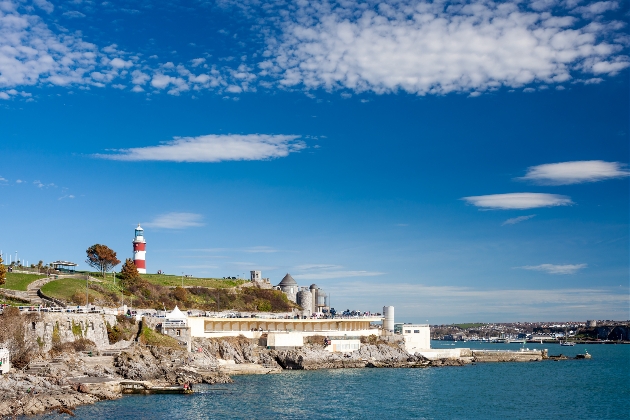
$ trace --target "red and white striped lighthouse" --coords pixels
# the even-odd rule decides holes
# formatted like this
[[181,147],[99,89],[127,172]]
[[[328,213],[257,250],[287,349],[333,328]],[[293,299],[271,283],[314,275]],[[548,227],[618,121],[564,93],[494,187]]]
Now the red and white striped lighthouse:
[[135,231],[135,236],[133,242],[133,253],[134,251],[133,260],[139,273],[146,274],[146,242],[143,235],[143,230],[139,223]]

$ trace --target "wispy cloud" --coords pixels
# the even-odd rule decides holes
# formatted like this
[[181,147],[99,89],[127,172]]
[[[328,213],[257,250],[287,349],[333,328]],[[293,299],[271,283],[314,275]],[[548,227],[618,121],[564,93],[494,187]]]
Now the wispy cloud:
[[73,199],[76,197],[73,195],[65,195],[60,197],[59,196],[58,200],[69,199]]
[[278,252],[278,250],[274,248],[266,246],[257,246],[253,247],[247,248],[243,251],[253,253],[274,253]]
[[51,187],[55,187],[57,186],[53,183],[45,184],[40,181],[40,180],[37,180],[33,181],[33,184],[39,188],[46,188]]
[[502,226],[516,224],[530,219],[536,216],[534,213],[533,215],[521,216],[513,218],[508,219],[502,223]]
[[301,265],[294,268],[298,271],[293,277],[302,280],[317,280],[342,278],[361,277],[369,277],[383,275],[383,272],[356,270],[343,270],[344,267],[339,265],[321,264],[308,264],[306,265]]
[[183,229],[193,227],[204,226],[203,220],[203,216],[200,214],[181,212],[171,212],[155,217],[153,221],[142,223],[147,227],[167,229]]
[[630,176],[630,172],[625,169],[626,165],[616,162],[609,162],[598,160],[590,161],[577,161],[538,165],[528,168],[526,175],[517,179],[531,181],[544,185],[565,185],[599,181]]
[[490,210],[502,209],[507,210],[529,209],[545,207],[561,206],[565,206],[574,204],[569,197],[555,194],[537,193],[508,193],[506,194],[500,194],[477,196],[464,197],[463,200],[477,207]]
[[336,305],[352,308],[380,308],[384,304],[390,304],[395,306],[397,318],[405,317],[409,320],[424,321],[426,317],[431,317],[430,321],[437,319],[464,320],[483,319],[487,321],[523,320],[568,319],[585,318],[592,314],[609,319],[626,316],[629,300],[627,286],[622,289],[603,288],[538,288],[494,289],[454,286],[442,286],[406,283],[380,282],[370,283],[345,281],[328,286],[327,290],[338,296]]
[[521,269],[537,271],[542,271],[551,274],[556,274],[563,275],[574,274],[578,272],[578,271],[587,267],[587,264],[569,264],[565,265],[545,264],[534,266],[528,266],[516,267]]
[[108,154],[98,154],[94,157],[107,159],[129,161],[162,161],[185,162],[215,162],[241,160],[262,160],[285,157],[306,147],[305,142],[298,140],[301,136],[295,135],[266,135],[262,134],[240,135],[233,135],[207,135],[196,137],[178,137],[173,140],[157,146],[153,146],[116,150],[116,153]]

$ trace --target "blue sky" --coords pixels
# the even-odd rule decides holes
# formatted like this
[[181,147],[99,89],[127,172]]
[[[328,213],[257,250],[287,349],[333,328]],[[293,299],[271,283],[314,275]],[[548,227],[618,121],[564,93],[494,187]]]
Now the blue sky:
[[31,262],[64,259],[84,263],[86,248],[95,243],[108,244],[123,258],[131,256],[133,227],[140,222],[146,230],[148,271],[201,276],[248,276],[249,270],[258,269],[275,284],[289,271],[301,285],[317,284],[331,293],[333,307],[378,311],[384,305],[395,305],[398,320],[432,322],[591,319],[629,319],[628,48],[628,1],[563,1],[442,3],[405,0],[386,2],[213,2],[36,1],[0,2],[0,219],[3,223],[0,248]]

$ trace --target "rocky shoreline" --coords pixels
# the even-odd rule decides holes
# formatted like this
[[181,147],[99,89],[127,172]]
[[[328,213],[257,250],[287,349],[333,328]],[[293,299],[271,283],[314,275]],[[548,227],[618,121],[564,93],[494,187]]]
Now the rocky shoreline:
[[174,348],[152,346],[134,345],[114,356],[89,356],[84,354],[71,352],[55,357],[55,362],[40,362],[42,367],[38,372],[18,371],[0,377],[0,417],[42,414],[51,410],[69,414],[78,406],[121,397],[119,383],[123,380],[147,381],[156,385],[194,383],[220,384],[233,382],[229,374],[258,373],[275,373],[284,370],[305,370],[355,368],[419,368],[439,366],[461,366],[471,361],[458,359],[427,360],[418,355],[411,355],[396,345],[388,344],[365,344],[358,350],[350,354],[331,353],[319,344],[308,344],[299,349],[281,350],[269,350],[243,337],[220,339],[194,339],[192,352]]

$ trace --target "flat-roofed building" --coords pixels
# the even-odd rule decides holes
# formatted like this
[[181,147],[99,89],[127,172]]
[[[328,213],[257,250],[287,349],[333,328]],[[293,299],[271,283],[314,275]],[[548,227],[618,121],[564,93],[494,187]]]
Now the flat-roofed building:
[[404,341],[405,349],[408,353],[413,354],[422,350],[430,349],[430,328],[428,324],[403,324],[401,330]]
[[379,323],[383,320],[379,317],[310,319],[276,319],[254,318],[221,318],[199,317],[188,317],[187,321],[190,328],[192,337],[209,338],[216,337],[237,336],[242,335],[248,338],[259,338],[263,333],[276,332],[286,332],[299,334],[303,337],[317,335],[341,336],[346,335],[359,336],[380,335],[380,328],[371,328],[370,323]]

